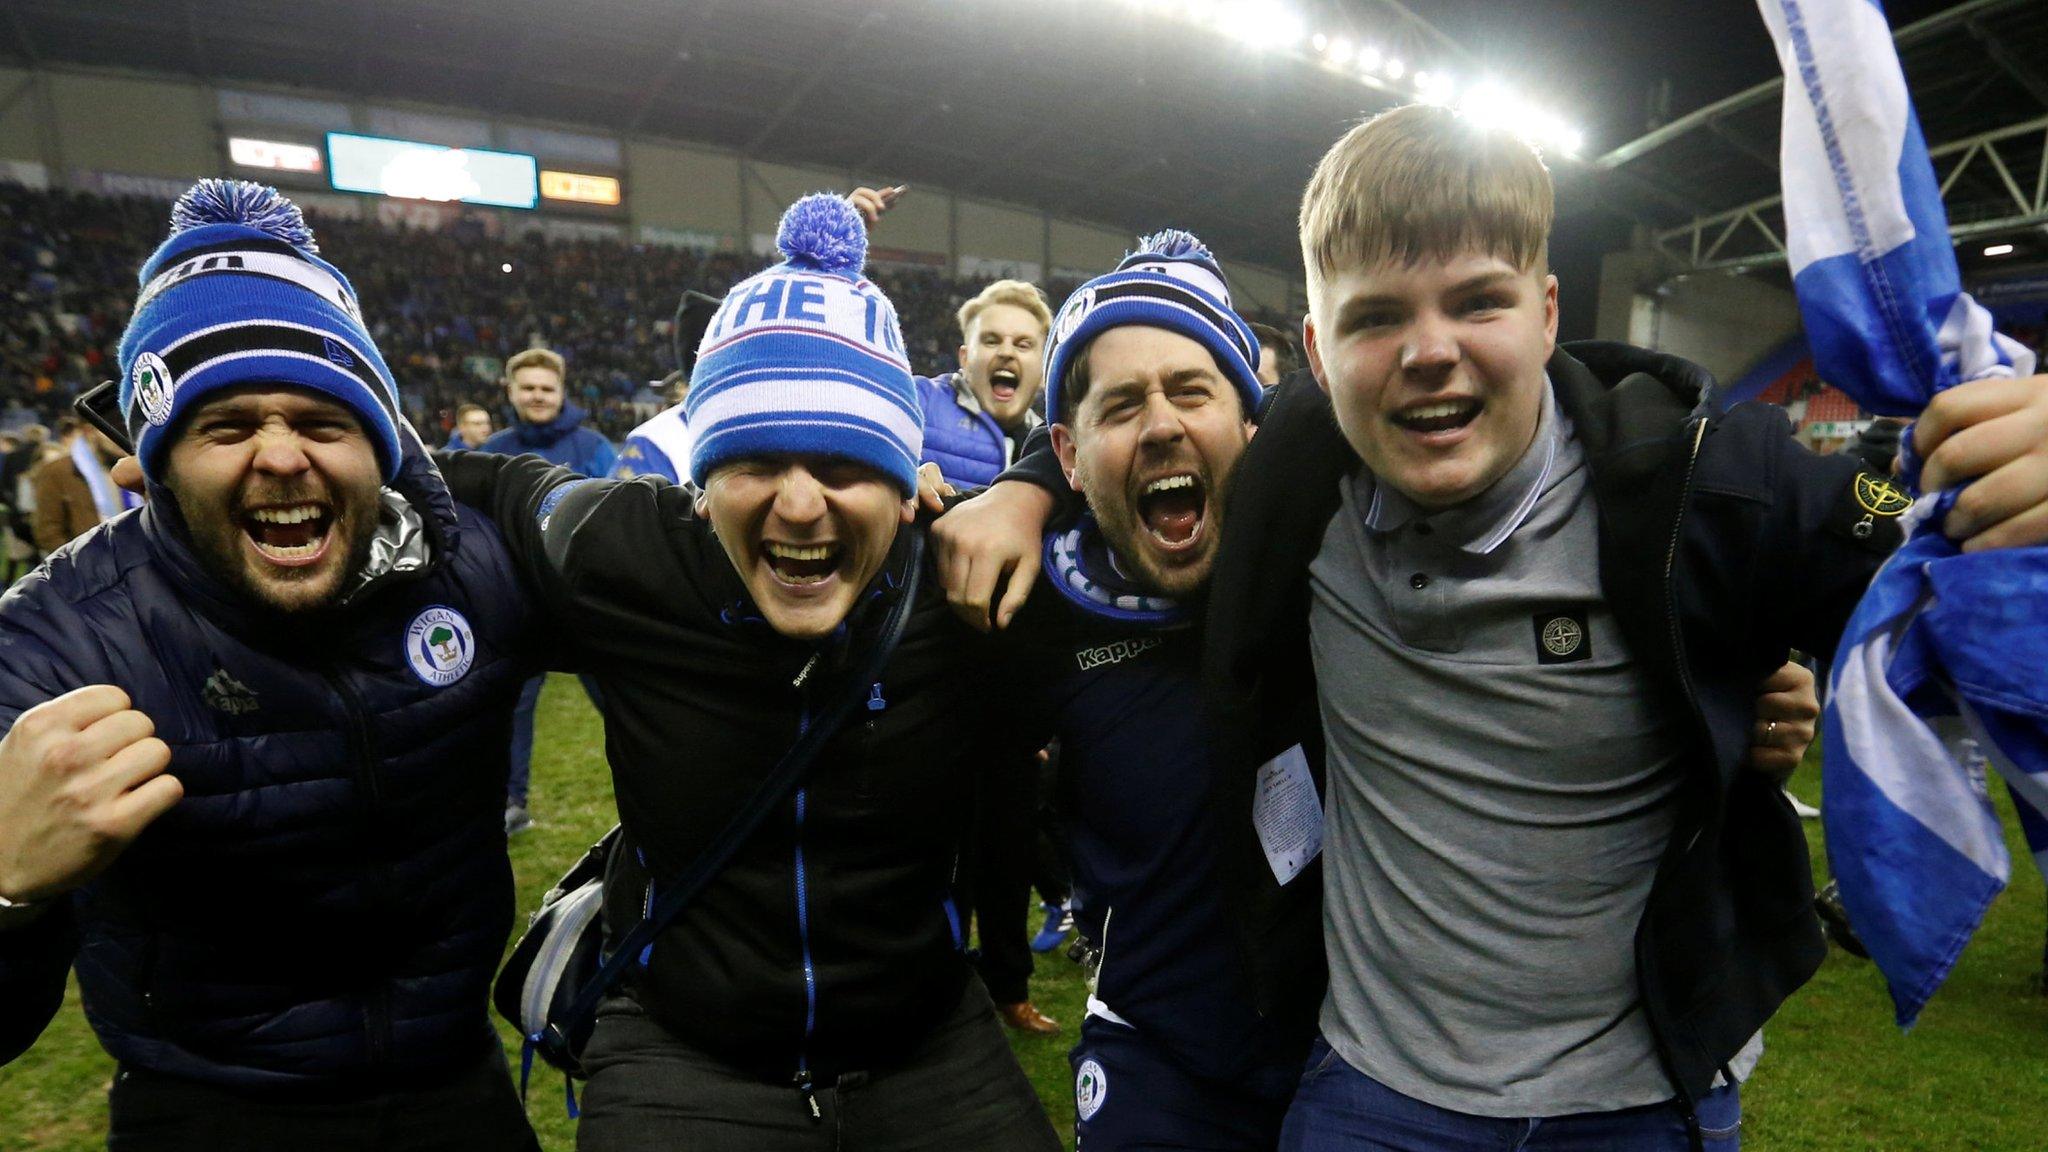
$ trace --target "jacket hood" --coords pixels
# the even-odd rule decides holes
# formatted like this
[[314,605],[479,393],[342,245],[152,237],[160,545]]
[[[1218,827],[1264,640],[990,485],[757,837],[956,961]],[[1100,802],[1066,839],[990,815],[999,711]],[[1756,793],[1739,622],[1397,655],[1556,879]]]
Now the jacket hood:
[[562,409],[554,419],[542,424],[536,424],[517,418],[511,429],[520,445],[532,448],[542,448],[553,444],[574,432],[582,426],[588,415],[586,411],[565,399]]

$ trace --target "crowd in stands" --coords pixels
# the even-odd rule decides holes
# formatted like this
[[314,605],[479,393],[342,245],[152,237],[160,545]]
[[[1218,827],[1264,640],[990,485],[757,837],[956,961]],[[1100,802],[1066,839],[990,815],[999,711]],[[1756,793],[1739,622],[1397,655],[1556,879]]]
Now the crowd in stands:
[[[534,234],[491,236],[479,220],[461,220],[438,232],[308,213],[324,256],[350,273],[374,336],[396,375],[408,415],[431,442],[445,440],[460,405],[479,402],[507,424],[501,369],[505,358],[530,346],[553,347],[569,362],[569,399],[591,414],[590,422],[615,442],[662,405],[661,395],[647,386],[674,368],[669,329],[680,292],[689,287],[717,296],[768,261],[760,257],[595,239],[561,240]],[[77,393],[112,375],[117,343],[136,293],[135,271],[165,234],[167,205],[153,199],[37,191],[0,182],[0,287],[7,313],[0,325],[0,428],[55,423]],[[952,369],[959,340],[953,313],[982,286],[923,270],[876,267],[869,273],[898,307],[913,368],[927,375]],[[1072,284],[1046,284],[1055,305]]]

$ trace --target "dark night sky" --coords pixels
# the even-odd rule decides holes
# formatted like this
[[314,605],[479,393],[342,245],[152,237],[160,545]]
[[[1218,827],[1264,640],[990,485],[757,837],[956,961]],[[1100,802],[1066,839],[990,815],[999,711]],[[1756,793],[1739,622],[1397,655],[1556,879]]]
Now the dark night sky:
[[[1754,0],[1408,0],[1410,8],[1468,49],[1489,73],[1579,125],[1588,137],[1587,154],[1594,157],[1640,136],[1648,128],[1649,92],[1662,79],[1671,82],[1670,119],[1778,75],[1771,43]],[[1574,212],[1562,203],[1552,249],[1553,268],[1560,277],[1562,338],[1583,339],[1593,336],[1601,256],[1629,245],[1630,222],[1601,212]],[[1952,6],[1958,0],[1891,0],[1885,8],[1896,29]],[[1459,70],[1468,81],[1474,70],[1466,65]]]

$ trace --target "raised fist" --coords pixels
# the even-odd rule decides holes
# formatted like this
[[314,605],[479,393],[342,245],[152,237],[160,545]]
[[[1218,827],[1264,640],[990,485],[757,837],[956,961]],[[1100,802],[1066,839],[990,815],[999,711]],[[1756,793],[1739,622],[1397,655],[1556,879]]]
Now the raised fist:
[[164,772],[170,761],[169,747],[154,735],[153,721],[131,708],[128,694],[108,684],[79,688],[21,713],[0,743],[0,897],[19,903],[52,896],[78,886],[111,864],[135,837],[183,796],[182,783]]

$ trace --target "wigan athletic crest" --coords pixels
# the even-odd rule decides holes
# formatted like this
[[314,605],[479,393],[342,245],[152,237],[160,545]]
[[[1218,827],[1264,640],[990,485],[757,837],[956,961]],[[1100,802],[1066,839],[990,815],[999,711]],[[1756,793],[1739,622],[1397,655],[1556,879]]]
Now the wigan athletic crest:
[[405,634],[405,654],[410,668],[421,681],[434,687],[445,687],[461,679],[471,667],[475,654],[475,640],[470,624],[462,614],[451,608],[435,606],[423,611],[413,619]]

